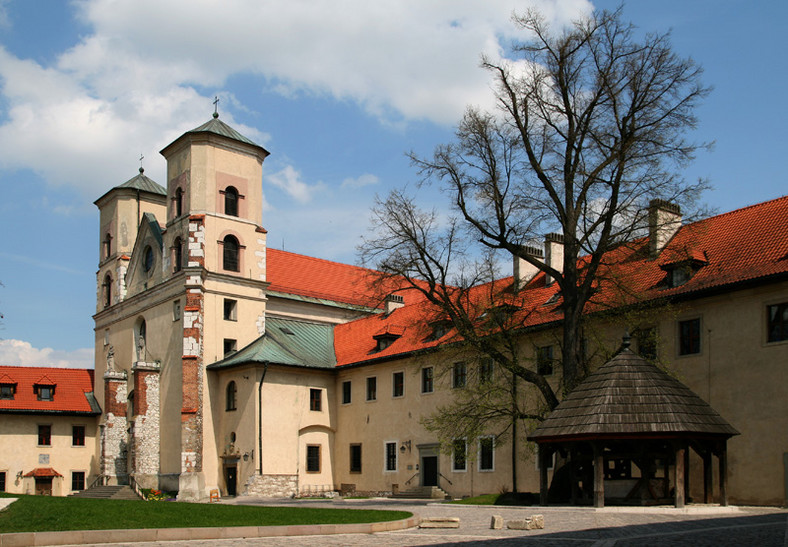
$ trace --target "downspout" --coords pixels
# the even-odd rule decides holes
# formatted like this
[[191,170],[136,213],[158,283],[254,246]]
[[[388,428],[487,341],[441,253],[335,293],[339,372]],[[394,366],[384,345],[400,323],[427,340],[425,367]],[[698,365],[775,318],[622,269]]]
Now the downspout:
[[262,438],[262,387],[267,372],[268,362],[263,362],[264,368],[258,386],[258,419],[259,423],[258,434],[258,449],[259,467],[258,471],[260,476],[262,477],[262,455],[263,457],[262,447],[263,443]]

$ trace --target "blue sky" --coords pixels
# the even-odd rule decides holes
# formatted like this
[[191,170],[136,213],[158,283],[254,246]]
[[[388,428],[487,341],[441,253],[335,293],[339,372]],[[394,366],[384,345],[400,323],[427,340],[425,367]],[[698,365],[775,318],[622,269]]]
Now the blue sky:
[[[93,323],[99,243],[94,199],[136,174],[141,153],[146,174],[163,185],[165,164],[158,151],[183,132],[208,121],[218,94],[222,119],[272,152],[264,164],[264,226],[269,230],[269,246],[339,261],[356,262],[355,248],[368,225],[368,211],[376,195],[417,180],[404,153],[430,154],[435,145],[449,141],[466,104],[489,104],[488,77],[478,66],[480,52],[498,56],[516,36],[508,16],[533,4],[559,25],[595,7],[615,8],[619,2],[561,1],[513,2],[508,0],[371,2],[365,1],[226,0],[222,2],[158,0],[112,1],[0,0],[0,283],[0,310],[5,316],[0,327],[0,364],[92,366]],[[705,68],[704,82],[715,89],[700,109],[695,140],[717,142],[712,152],[702,153],[685,174],[687,178],[708,177],[715,188],[705,195],[705,203],[721,212],[785,195],[788,186],[781,159],[788,149],[785,90],[788,86],[787,35],[788,1],[665,0],[626,4],[623,16],[645,31],[671,31],[676,52],[694,59]]]

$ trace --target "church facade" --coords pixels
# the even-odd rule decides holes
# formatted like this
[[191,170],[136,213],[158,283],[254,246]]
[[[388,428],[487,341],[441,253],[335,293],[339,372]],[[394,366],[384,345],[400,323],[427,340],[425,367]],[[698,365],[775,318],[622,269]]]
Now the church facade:
[[[92,395],[99,406],[87,483],[95,479],[174,491],[184,500],[204,499],[214,488],[226,495],[292,496],[331,491],[384,494],[420,487],[437,488],[454,497],[511,490],[515,473],[518,491],[539,491],[537,456],[525,443],[525,429],[516,440],[491,433],[442,443],[423,421],[471,383],[505,378],[502,369],[451,344],[452,333],[430,322],[427,303],[413,291],[395,291],[386,298],[370,297],[375,271],[268,248],[262,214],[263,164],[268,152],[215,117],[164,148],[168,179],[163,187],[141,173],[97,199],[100,221],[95,324],[95,384]],[[651,334],[638,350],[658,355],[662,363],[742,433],[728,442],[729,498],[732,503],[783,504],[786,494],[788,437],[788,198],[782,198],[683,226],[678,208],[668,203],[652,203],[653,217],[663,219],[617,263],[632,287],[648,301],[670,301],[671,305],[625,326],[624,313],[591,313],[597,337],[613,347],[627,328]],[[560,380],[560,317],[557,288],[541,274],[515,261],[512,275],[500,283],[519,287],[529,308],[520,325],[522,352],[558,387]],[[560,255],[560,239],[547,237],[546,259]],[[690,475],[703,462],[691,461]]]

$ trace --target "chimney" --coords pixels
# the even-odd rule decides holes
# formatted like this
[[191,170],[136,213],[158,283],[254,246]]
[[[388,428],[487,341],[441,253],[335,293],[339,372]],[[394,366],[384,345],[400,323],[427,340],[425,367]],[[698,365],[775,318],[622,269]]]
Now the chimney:
[[[560,272],[563,272],[564,252],[564,238],[562,234],[554,233],[548,233],[545,237],[545,261],[548,266]],[[548,285],[552,284],[555,280],[552,276],[548,274],[545,279],[545,284]]]
[[[532,278],[540,271],[538,267],[517,256],[513,255],[513,268],[514,286],[515,290],[522,290]],[[538,248],[530,246],[522,246],[524,253],[543,262],[543,252]]]
[[680,228],[682,223],[680,207],[676,204],[660,199],[652,199],[649,204],[648,214],[649,218],[649,254],[651,258],[656,258]]
[[385,298],[385,315],[389,315],[395,310],[399,308],[404,307],[404,299],[401,295],[391,294]]

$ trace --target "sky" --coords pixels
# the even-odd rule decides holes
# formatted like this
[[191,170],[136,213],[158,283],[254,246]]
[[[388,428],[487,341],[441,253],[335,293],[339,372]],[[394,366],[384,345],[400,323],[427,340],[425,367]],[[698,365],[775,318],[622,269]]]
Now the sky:
[[[376,197],[419,180],[405,154],[429,155],[437,144],[450,142],[466,105],[491,105],[490,76],[479,67],[480,55],[505,56],[512,41],[525,38],[511,25],[511,12],[536,6],[553,25],[562,25],[595,9],[615,9],[619,1],[553,0],[453,0],[377,2],[366,0],[79,0],[0,0],[0,314],[0,365],[92,367],[96,277],[99,254],[98,211],[93,202],[111,188],[135,176],[141,164],[148,176],[165,186],[165,163],[158,151],[186,131],[210,120],[216,95],[221,119],[270,151],[263,170],[263,225],[268,231],[268,246],[347,263],[357,263],[356,248],[369,226],[369,211]],[[788,3],[783,0],[665,0],[625,4],[623,17],[645,32],[670,30],[675,52],[704,66],[704,83],[715,88],[697,111],[701,124],[690,136],[698,142],[715,141],[713,150],[701,153],[684,174],[687,179],[708,178],[714,188],[703,197],[708,207],[723,212],[786,195],[788,186],[782,159],[788,149],[786,91],[788,87]]]

